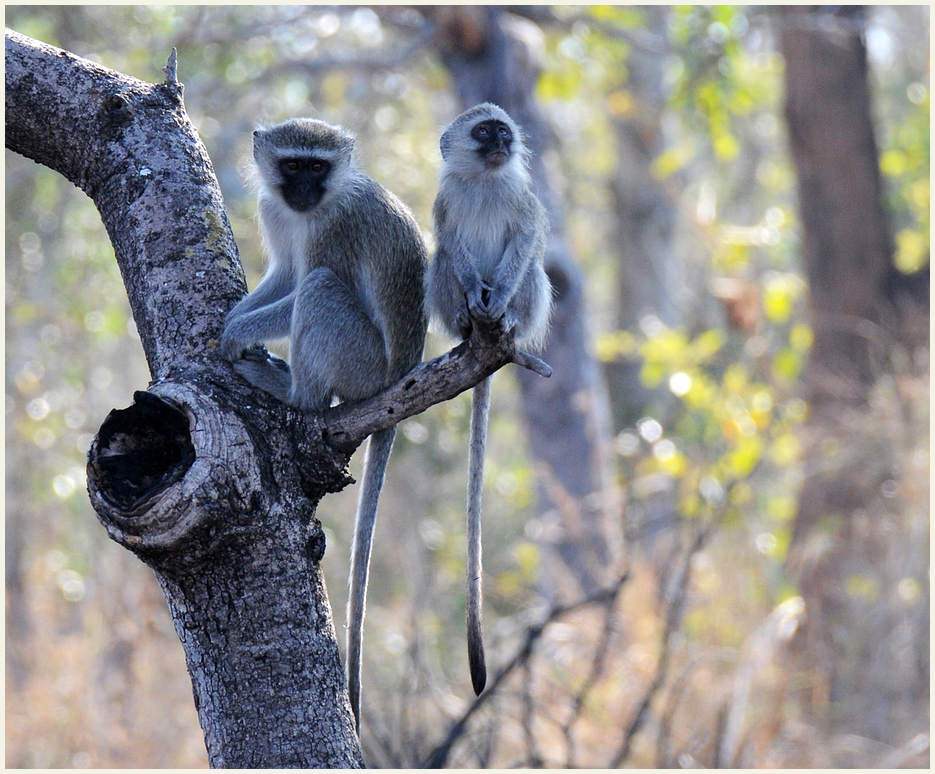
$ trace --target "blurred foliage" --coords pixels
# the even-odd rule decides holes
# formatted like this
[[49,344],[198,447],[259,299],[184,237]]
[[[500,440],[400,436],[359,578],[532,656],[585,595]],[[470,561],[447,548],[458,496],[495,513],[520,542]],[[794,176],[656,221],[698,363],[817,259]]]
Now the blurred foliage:
[[[666,39],[645,35],[646,9],[618,6],[552,8],[537,95],[559,141],[569,244],[586,272],[586,291],[599,361],[636,361],[652,397],[632,426],[609,428],[616,488],[625,507],[613,516],[630,539],[632,572],[611,620],[590,607],[554,626],[538,647],[546,665],[515,676],[503,698],[491,703],[454,763],[512,765],[531,742],[522,725],[527,690],[551,720],[539,723],[539,760],[605,766],[638,696],[653,681],[679,557],[689,559],[686,613],[673,645],[672,675],[651,733],[640,736],[629,763],[656,766],[666,741],[685,766],[702,759],[731,693],[730,674],[751,655],[751,637],[777,606],[797,599],[783,568],[803,470],[798,429],[808,414],[799,377],[811,343],[798,241],[793,171],[786,150],[782,112],[782,61],[775,49],[769,8],[683,5],[669,9]],[[206,766],[181,650],[152,575],[103,534],[85,497],[84,456],[93,435],[110,408],[124,408],[149,379],[111,247],[92,203],[55,173],[6,153],[7,765],[17,767]],[[440,128],[458,112],[425,15],[416,8],[333,6],[7,6],[7,26],[143,80],[157,81],[172,47],[177,47],[187,109],[214,162],[251,288],[264,269],[253,207],[240,173],[254,123],[307,113],[354,129],[362,166],[411,206],[429,241]],[[387,478],[373,559],[364,678],[367,754],[387,765],[416,764],[471,700],[463,649],[464,497],[469,397],[464,395],[403,423]],[[673,245],[684,265],[681,326],[668,328],[649,312],[635,331],[615,329],[612,177],[619,161],[611,120],[639,110],[628,81],[633,58],[646,48],[666,51],[664,146],[651,168],[681,215]],[[913,273],[929,261],[929,153],[928,8],[873,8],[868,36],[881,158],[898,269]],[[508,369],[495,380],[485,495],[485,606],[491,662],[502,665],[541,610],[542,526],[535,513],[537,479],[526,454],[518,391]],[[320,510],[329,546],[322,562],[337,622],[343,618],[355,488],[325,499]],[[910,460],[899,486],[907,508],[927,510],[927,430],[892,444],[892,455]],[[906,604],[915,604],[928,579],[908,577],[899,587]],[[874,416],[889,422],[904,393],[894,388]],[[702,525],[717,525],[715,536],[695,551],[688,547]],[[757,763],[813,765],[818,758],[773,758],[764,753]],[[451,343],[433,335],[425,356],[441,354]],[[856,576],[848,587],[853,594],[876,593]],[[589,670],[602,647],[607,655],[592,683]],[[761,702],[750,711],[768,718],[770,704]],[[923,405],[928,383],[909,402]]]
[[[773,92],[769,79],[763,77],[776,60],[775,54],[765,54],[763,62],[755,62],[752,50],[747,48],[744,40],[750,24],[747,10],[729,6],[683,6],[672,9],[671,41],[683,54],[681,58],[681,74],[673,90],[672,106],[682,111],[687,125],[699,131],[694,136],[706,143],[718,161],[729,162],[735,160],[740,151],[740,143],[732,128],[732,123],[747,116]],[[671,164],[665,154],[656,161],[660,174],[669,174]]]
[[894,217],[896,248],[894,260],[897,269],[908,274],[923,268],[929,262],[930,250],[930,96],[927,86],[915,81],[906,88],[906,96],[913,106],[894,133],[890,147],[881,155],[880,166],[885,177],[891,182],[889,207]]

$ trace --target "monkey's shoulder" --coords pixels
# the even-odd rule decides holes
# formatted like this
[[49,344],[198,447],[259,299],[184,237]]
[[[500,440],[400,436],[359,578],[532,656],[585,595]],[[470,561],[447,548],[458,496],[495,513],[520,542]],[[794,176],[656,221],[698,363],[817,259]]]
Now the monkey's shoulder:
[[368,177],[362,177],[357,184],[354,192],[358,211],[363,215],[379,220],[395,221],[408,228],[416,225],[414,217],[409,208],[394,194],[378,182]]
[[360,175],[347,187],[341,199],[333,204],[327,213],[323,213],[313,234],[312,251],[330,253],[346,253],[345,259],[378,254],[390,257],[395,262],[411,263],[416,269],[427,262],[427,253],[421,233],[413,215],[406,205],[389,190],[365,175]]
[[547,211],[538,197],[527,186],[517,198],[519,212],[529,220],[538,224],[547,223],[548,219]]
[[414,216],[409,208],[394,194],[379,183],[366,176],[361,176],[349,192],[349,200],[346,205],[353,213],[361,228],[372,233],[378,239],[388,239],[416,240],[421,246],[422,241],[421,234]]

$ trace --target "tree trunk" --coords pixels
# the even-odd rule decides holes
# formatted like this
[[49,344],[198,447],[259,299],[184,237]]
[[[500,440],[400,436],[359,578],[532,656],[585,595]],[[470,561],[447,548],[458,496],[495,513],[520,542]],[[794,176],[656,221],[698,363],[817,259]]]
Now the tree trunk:
[[860,401],[879,373],[880,346],[886,347],[879,326],[886,321],[883,286],[892,262],[892,242],[882,202],[882,184],[873,129],[865,45],[855,26],[862,23],[866,12],[858,6],[845,10],[836,18],[801,7],[783,10],[780,42],[786,65],[786,114],[793,157],[798,176],[799,210],[803,225],[803,256],[810,294],[810,309],[814,334],[807,375],[812,403],[833,399]]
[[[618,159],[611,187],[616,212],[613,235],[617,274],[617,323],[620,329],[640,335],[643,317],[654,316],[671,329],[681,323],[677,300],[681,282],[674,240],[676,209],[662,182],[653,174],[652,164],[666,147],[662,124],[667,98],[664,77],[669,7],[645,6],[646,31],[661,44],[654,51],[634,44],[626,59],[626,87],[631,106],[623,113],[611,117]],[[647,495],[627,508],[627,530],[631,546],[650,557],[654,566],[661,575],[669,571],[678,548],[678,524],[677,491],[664,489]],[[641,380],[642,360],[637,354],[616,359],[605,366],[616,430],[634,426],[645,415],[651,404],[664,405],[673,397],[666,388],[648,389]]]
[[806,478],[801,491],[788,562],[806,603],[804,670],[812,675],[810,703],[831,731],[847,731],[894,745],[927,728],[928,605],[904,603],[906,583],[928,584],[928,518],[893,499],[894,487],[910,482],[913,473],[904,463],[918,430],[900,417],[884,416],[868,399],[898,335],[886,290],[892,269],[891,240],[881,200],[882,189],[872,123],[866,52],[862,37],[865,9],[850,6],[835,14],[803,7],[788,7],[779,15],[780,41],[786,65],[787,115],[792,152],[799,179],[799,209],[803,227],[803,258],[810,289],[810,311],[815,340],[805,372],[812,414],[804,429]]
[[[679,277],[673,240],[676,218],[675,208],[662,183],[652,172],[652,164],[664,149],[662,120],[666,105],[664,68],[668,54],[662,45],[657,52],[634,46],[626,59],[626,89],[633,102],[625,113],[611,116],[618,161],[611,188],[617,214],[613,243],[617,256],[618,288],[617,321],[620,329],[638,333],[642,317],[653,314],[668,327],[676,327],[680,317],[676,301]],[[634,424],[642,415],[653,394],[640,380],[641,361],[636,357],[609,365],[607,371],[614,397],[614,408],[619,427]],[[669,10],[666,6],[649,6],[642,9],[646,16],[646,29],[661,42],[666,41]]]
[[564,576],[586,594],[605,585],[612,575],[608,571],[619,552],[619,530],[607,499],[606,455],[609,420],[606,398],[587,333],[582,275],[565,242],[563,205],[556,181],[558,167],[550,130],[535,101],[534,90],[539,70],[538,60],[541,34],[536,25],[493,6],[439,6],[432,12],[439,27],[441,56],[452,77],[462,110],[487,100],[503,107],[522,128],[532,154],[530,170],[535,191],[550,214],[551,230],[544,263],[554,291],[554,306],[544,358],[555,368],[550,382],[519,376],[532,453],[535,459],[538,484],[538,513],[544,528],[543,539],[548,549],[543,577],[547,577],[546,594],[553,595],[568,585],[558,580]]
[[324,535],[315,513],[320,499],[352,482],[345,470],[351,454],[368,435],[462,392],[507,363],[516,362],[547,375],[546,365],[517,351],[501,332],[481,329],[452,352],[415,368],[397,384],[360,404],[339,406],[318,415],[300,413],[247,386],[215,352],[226,313],[247,288],[211,163],[185,112],[173,54],[164,84],[150,86],[8,30],[6,34],[6,147],[60,172],[93,198],[113,243],[153,381],[148,392],[136,392],[134,406],[108,415],[89,451],[88,480],[90,499],[109,535],[152,567],[163,589],[184,651],[212,767],[361,767],[364,762],[352,719],[329,605],[319,564],[325,550]]

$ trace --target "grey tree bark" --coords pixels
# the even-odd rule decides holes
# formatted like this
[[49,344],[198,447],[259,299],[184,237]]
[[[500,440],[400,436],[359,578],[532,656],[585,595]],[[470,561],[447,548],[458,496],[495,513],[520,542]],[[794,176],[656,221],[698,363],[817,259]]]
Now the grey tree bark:
[[452,352],[414,369],[400,382],[361,404],[338,406],[320,415],[302,414],[249,387],[215,351],[226,313],[247,288],[211,162],[186,114],[172,54],[163,84],[146,84],[8,30],[6,34],[6,146],[57,171],[88,194],[96,204],[113,244],[153,380],[147,392],[135,392],[133,406],[108,415],[89,451],[88,484],[91,501],[108,534],[152,568],[163,589],[184,651],[212,767],[361,767],[364,762],[351,715],[332,617],[319,566],[325,549],[324,534],[315,515],[320,499],[352,482],[345,469],[352,452],[369,435],[469,388],[510,361],[548,373],[546,365],[517,351],[498,331],[480,330]]

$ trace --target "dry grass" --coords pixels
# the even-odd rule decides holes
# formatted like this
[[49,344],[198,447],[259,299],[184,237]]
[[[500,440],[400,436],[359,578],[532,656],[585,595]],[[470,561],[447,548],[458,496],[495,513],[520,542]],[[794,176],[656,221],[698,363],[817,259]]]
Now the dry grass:
[[[116,546],[104,546],[97,571],[80,601],[69,601],[63,594],[57,551],[38,552],[27,565],[18,617],[27,627],[7,628],[6,735],[6,767],[14,768],[207,768],[203,739],[193,704],[181,646],[171,623],[162,593],[150,571]],[[7,594],[7,615],[10,622],[11,595]]]

